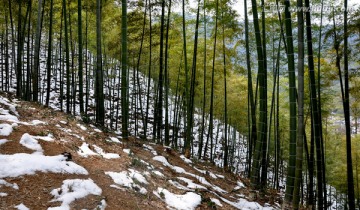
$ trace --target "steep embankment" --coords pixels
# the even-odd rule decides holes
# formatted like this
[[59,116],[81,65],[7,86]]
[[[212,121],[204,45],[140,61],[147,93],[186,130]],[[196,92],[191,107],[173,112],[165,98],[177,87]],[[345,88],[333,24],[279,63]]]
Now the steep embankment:
[[91,125],[85,125],[73,117],[35,103],[25,102],[7,98],[3,93],[0,97],[0,209],[25,209],[25,205],[29,209],[174,209],[210,209],[214,207],[221,209],[272,209],[278,206],[272,197],[268,201],[272,207],[264,201],[252,202],[247,201],[248,190],[245,181],[231,174],[225,173],[213,166],[203,162],[196,162],[186,159],[173,150],[147,142],[134,139],[123,141],[119,136],[103,131]]

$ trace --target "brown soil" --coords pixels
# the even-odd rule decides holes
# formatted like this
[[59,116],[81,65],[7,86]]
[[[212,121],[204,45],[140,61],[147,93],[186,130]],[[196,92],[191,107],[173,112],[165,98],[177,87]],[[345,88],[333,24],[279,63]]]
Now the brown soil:
[[[45,173],[39,173],[13,178],[3,178],[8,182],[18,184],[19,190],[4,186],[0,186],[0,192],[8,193],[8,196],[0,197],[0,209],[12,209],[21,203],[32,209],[39,210],[59,206],[61,202],[49,202],[53,199],[50,193],[53,189],[61,187],[62,183],[65,179],[86,179],[91,178],[102,190],[102,196],[93,195],[74,201],[71,205],[71,209],[94,209],[105,198],[107,205],[107,209],[121,210],[146,209],[167,209],[165,202],[158,198],[152,193],[159,187],[163,187],[174,193],[183,194],[187,191],[177,189],[167,181],[171,179],[176,180],[176,177],[185,177],[192,180],[196,183],[201,184],[191,176],[176,173],[159,162],[152,159],[154,155],[142,147],[143,141],[132,138],[127,142],[120,144],[105,141],[110,136],[116,136],[111,133],[96,133],[90,126],[80,122],[73,117],[45,107],[36,103],[24,102],[18,102],[17,110],[20,114],[19,121],[28,122],[36,119],[46,122],[46,125],[29,126],[20,124],[8,137],[0,137],[12,140],[0,146],[0,154],[29,153],[34,152],[18,143],[24,133],[44,136],[50,133],[54,136],[55,142],[39,141],[44,151],[44,155],[58,155],[64,152],[70,152],[74,162],[82,166],[88,171],[90,175],[80,175]],[[167,151],[161,145],[151,145],[159,154],[167,158],[170,164],[184,168],[188,172],[205,177],[207,181],[226,190],[228,194],[217,194],[235,203],[238,194],[248,194],[246,189],[233,192],[238,177],[224,172],[210,164],[200,163],[193,164],[199,169],[209,170],[216,174],[225,175],[225,179],[213,179],[208,175],[200,173],[191,166],[180,159],[178,151]],[[120,172],[131,168],[141,171],[148,171],[146,165],[133,161],[137,158],[147,162],[163,173],[165,177],[161,178],[151,172],[146,178],[150,184],[145,186],[148,192],[146,196],[130,189],[120,190],[109,186],[114,183],[110,176],[106,175],[106,171]],[[120,154],[120,159],[105,159],[99,156],[92,156],[85,158],[78,155],[77,151],[83,141],[76,136],[84,137],[85,141],[91,145],[95,144],[108,152]],[[199,190],[196,192],[202,196],[203,202],[197,209],[214,209],[213,205],[208,198],[219,198],[213,193],[206,190]],[[133,152],[129,155],[122,151],[125,147]],[[223,209],[235,209],[223,202]],[[86,127],[86,132],[76,125],[79,123]],[[64,129],[71,129],[71,132],[65,132],[56,125],[60,125]],[[66,120],[66,124],[59,123]],[[186,184],[178,180],[182,184],[186,186]]]

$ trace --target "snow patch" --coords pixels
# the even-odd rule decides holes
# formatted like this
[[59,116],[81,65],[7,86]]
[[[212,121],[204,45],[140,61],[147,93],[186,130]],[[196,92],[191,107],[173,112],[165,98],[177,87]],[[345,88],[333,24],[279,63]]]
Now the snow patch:
[[88,174],[87,170],[73,162],[69,161],[66,161],[66,157],[62,155],[54,156],[45,156],[41,154],[36,153],[32,154],[19,153],[11,155],[0,155],[0,178],[11,177],[17,177],[23,175],[31,175],[36,173],[37,171],[42,172],[64,173],[75,174]]
[[0,136],[8,136],[12,133],[13,129],[11,125],[7,124],[0,124]]
[[77,125],[81,130],[86,131],[88,129],[86,127],[80,124],[77,124]]
[[95,145],[93,145],[95,151],[100,155],[106,159],[113,159],[121,157],[118,154],[114,153],[109,153],[103,152],[105,151],[101,148]]
[[23,135],[20,140],[20,144],[21,144],[29,149],[34,150],[34,151],[42,153],[43,151],[42,147],[41,146],[36,139],[35,139],[30,135],[27,133],[23,134]]
[[80,147],[78,151],[78,153],[80,156],[87,157],[91,155],[100,155],[96,153],[89,148],[89,144],[88,144],[84,142]]
[[0,145],[4,144],[10,140],[4,139],[0,139]]
[[189,159],[187,158],[183,155],[181,155],[180,158],[185,162],[189,164],[190,164],[194,163]]
[[62,202],[61,206],[48,208],[49,210],[52,209],[52,210],[57,209],[70,209],[70,203],[77,199],[79,199],[85,197],[90,194],[97,195],[101,195],[102,191],[93,181],[92,179],[82,180],[84,179],[72,179],[68,180],[64,180],[61,188],[58,188],[51,191],[51,193],[55,198],[51,201],[53,202],[58,201]]
[[43,125],[41,124],[46,125],[47,125],[47,123],[43,121],[37,120],[33,120],[32,119],[31,124],[36,126],[37,125]]
[[17,208],[19,210],[29,210],[29,208],[28,208],[22,203],[14,207]]
[[2,185],[13,188],[14,189],[18,190],[19,188],[19,187],[16,183],[12,184],[2,179],[0,179],[0,188],[1,186]]
[[[142,194],[147,194],[147,190],[143,187],[139,186],[136,182],[144,184],[148,184],[148,183],[144,176],[137,171],[133,169],[129,169],[129,173],[128,171],[117,172],[113,172],[109,171],[110,172],[105,172],[105,174],[110,176],[116,184],[132,189],[141,193]],[[119,187],[116,185],[111,186],[117,188]]]
[[158,188],[157,191],[152,192],[156,195],[156,196],[164,200],[169,207],[174,208],[180,210],[194,210],[197,206],[201,204],[201,196],[195,193],[191,192],[187,192],[186,194],[182,195],[174,194],[163,188]]

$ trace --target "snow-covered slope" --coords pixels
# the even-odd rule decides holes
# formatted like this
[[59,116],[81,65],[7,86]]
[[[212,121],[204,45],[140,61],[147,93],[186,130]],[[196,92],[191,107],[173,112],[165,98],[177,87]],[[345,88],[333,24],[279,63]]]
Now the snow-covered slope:
[[0,194],[1,198],[0,209],[7,209],[13,208],[22,209],[143,209],[206,209],[215,206],[220,209],[275,209],[280,207],[275,202],[271,204],[247,200],[248,191],[246,181],[234,176],[204,162],[197,162],[185,158],[169,148],[137,140],[133,138],[126,142],[114,133],[107,133],[94,126],[83,124],[72,117],[34,103],[19,101],[0,96],[0,122],[7,130],[6,135],[2,135],[0,142]]

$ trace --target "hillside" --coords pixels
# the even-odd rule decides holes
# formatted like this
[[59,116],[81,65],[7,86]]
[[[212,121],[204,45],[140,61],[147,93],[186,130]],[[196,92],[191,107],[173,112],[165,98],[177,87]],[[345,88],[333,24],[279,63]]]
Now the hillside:
[[20,101],[2,94],[0,98],[0,194],[1,198],[0,209],[143,209],[272,209],[276,209],[279,205],[275,198],[269,197],[267,201],[261,200],[254,202],[248,201],[248,182],[240,177],[224,172],[218,168],[203,162],[196,162],[186,159],[175,151],[165,147],[132,138],[128,141],[124,141],[113,133],[102,131],[94,126],[84,124],[73,117],[35,103]]

